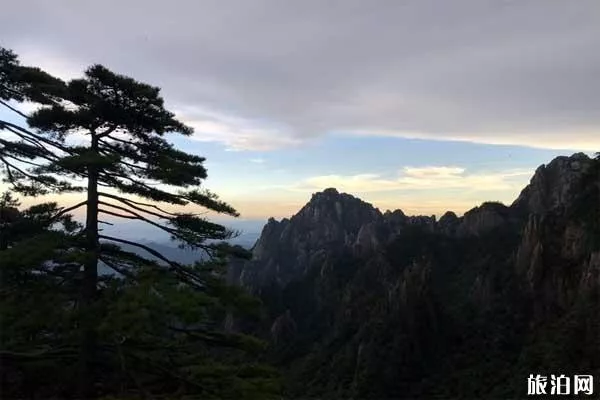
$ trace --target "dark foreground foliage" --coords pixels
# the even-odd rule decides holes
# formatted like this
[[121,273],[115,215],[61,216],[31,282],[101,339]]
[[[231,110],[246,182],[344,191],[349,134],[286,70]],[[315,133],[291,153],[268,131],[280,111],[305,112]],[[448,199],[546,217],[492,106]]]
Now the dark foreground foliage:
[[[257,314],[257,302],[239,289],[225,285],[223,278],[228,258],[248,256],[241,250],[223,242],[236,234],[204,218],[202,210],[237,216],[237,211],[200,185],[207,176],[202,157],[176,150],[167,139],[166,134],[189,134],[193,132],[165,108],[158,88],[118,75],[99,65],[89,67],[82,78],[64,82],[35,68],[21,66],[15,54],[0,48],[0,104],[15,112],[15,118],[23,122],[0,121],[0,163],[4,179],[16,193],[27,195],[79,193],[79,202],[64,208],[48,203],[24,209],[7,193],[0,204],[0,339],[1,389],[3,398],[94,398],[111,396],[125,398],[268,398],[278,392],[275,372],[259,362],[263,343],[254,338],[225,329],[226,316]],[[169,259],[142,243],[104,234],[101,226],[124,220],[137,220],[168,233],[179,245],[204,253],[204,262],[186,266]],[[30,114],[23,114],[15,104],[22,101],[34,102],[40,106]],[[85,224],[74,223],[69,214],[81,211],[85,214]],[[147,257],[120,248],[124,244],[147,253]]]

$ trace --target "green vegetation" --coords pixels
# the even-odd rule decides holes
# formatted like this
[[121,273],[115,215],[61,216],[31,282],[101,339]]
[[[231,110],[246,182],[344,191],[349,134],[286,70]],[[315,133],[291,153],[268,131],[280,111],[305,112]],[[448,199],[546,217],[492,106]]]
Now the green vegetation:
[[[599,374],[600,340],[598,321],[598,288],[591,276],[589,289],[581,285],[592,249],[585,249],[581,259],[572,259],[561,252],[566,223],[575,223],[587,236],[592,232],[587,223],[582,225],[567,214],[547,215],[538,231],[525,241],[521,224],[508,224],[477,236],[455,236],[434,232],[423,226],[405,226],[401,234],[380,253],[362,258],[336,253],[327,258],[324,266],[308,272],[279,290],[274,286],[262,292],[264,302],[276,317],[287,309],[296,325],[293,338],[273,349],[272,360],[284,371],[286,395],[290,398],[362,399],[401,398],[526,398],[527,378],[531,373]],[[532,259],[526,259],[528,271],[515,268],[516,252],[528,239],[544,245],[542,273]],[[596,201],[587,211],[598,213],[600,202]]]
[[[21,66],[15,53],[0,48],[0,104],[12,110],[23,123],[0,121],[0,162],[5,180],[18,195],[81,193],[81,202],[68,207],[42,204],[23,210],[9,192],[0,199],[1,334],[0,357],[3,398],[222,398],[267,398],[278,393],[275,372],[258,361],[263,344],[255,338],[224,329],[226,316],[256,314],[257,302],[241,290],[223,284],[226,257],[244,257],[248,254],[223,242],[236,234],[192,211],[202,209],[237,217],[237,211],[200,185],[208,175],[203,165],[204,158],[178,150],[165,138],[169,134],[192,135],[192,129],[179,121],[165,107],[158,88],[118,75],[99,65],[90,67],[82,78],[64,82],[36,68]],[[180,245],[205,253],[207,261],[193,265],[180,265],[138,242],[103,234],[102,225],[123,220],[139,220],[166,232]],[[30,114],[22,113],[15,104],[26,100],[40,106]],[[119,243],[145,250],[151,259],[121,249]],[[74,223],[70,213],[85,210],[85,224]],[[108,268],[112,273],[99,274],[99,267]]]

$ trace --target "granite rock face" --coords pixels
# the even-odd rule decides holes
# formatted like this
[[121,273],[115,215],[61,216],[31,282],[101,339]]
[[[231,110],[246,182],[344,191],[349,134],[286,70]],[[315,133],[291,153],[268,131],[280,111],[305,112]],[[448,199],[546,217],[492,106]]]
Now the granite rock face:
[[444,214],[443,214],[438,223],[438,229],[443,233],[447,235],[454,235],[459,225],[461,220],[453,211],[448,211]]
[[272,340],[275,345],[278,345],[287,341],[293,340],[294,336],[296,333],[296,324],[291,315],[290,311],[286,310],[283,314],[276,318],[271,327],[270,331]]
[[549,163],[541,166],[537,169],[529,184],[521,193],[511,206],[514,209],[519,211],[523,214],[542,214],[572,202],[579,190],[579,185],[582,178],[592,165],[593,160],[583,153],[576,153],[569,157],[565,156],[561,156],[556,158]]
[[513,224],[517,224],[518,220],[510,208],[500,203],[487,202],[466,212],[462,218],[456,229],[456,234],[460,236],[478,236],[486,233],[503,226],[509,226]]
[[[581,189],[581,180],[595,161],[581,152],[568,157],[564,156],[558,157],[537,169],[530,182],[510,207],[496,202],[487,202],[466,212],[461,218],[449,210],[437,222],[435,216],[407,216],[400,210],[381,212],[370,204],[348,194],[342,193],[332,188],[313,194],[309,202],[293,217],[280,220],[269,219],[253,249],[253,259],[238,271],[238,276],[232,276],[231,280],[256,289],[272,282],[283,284],[306,274],[311,267],[334,249],[344,249],[361,256],[378,252],[408,229],[423,229],[428,232],[455,237],[478,237],[499,230],[521,231],[527,223],[530,215],[542,215],[555,210],[561,210],[573,203]],[[577,235],[572,228],[569,234]]]
[[253,257],[241,273],[240,282],[244,285],[257,288],[271,283],[284,284],[306,273],[312,265],[319,262],[322,254],[332,249],[345,247],[370,248],[377,244],[377,224],[382,218],[381,212],[372,205],[350,195],[339,192],[335,189],[331,188],[314,194],[309,202],[293,217],[279,222],[273,219],[268,220],[253,250]]
[[[512,379],[515,389],[523,385],[518,371],[529,368],[548,371],[557,366],[600,373],[600,255],[600,162],[580,153],[569,157],[559,157],[539,169],[512,206],[488,201],[460,216],[448,211],[438,220],[431,216],[406,216],[401,210],[381,212],[370,204],[331,188],[316,194],[293,218],[268,222],[253,250],[253,260],[236,266],[231,279],[263,298],[270,317],[261,333],[274,344],[274,360],[282,360],[281,368],[289,369],[291,397],[364,398],[456,398],[452,388],[458,381],[467,392],[461,392],[462,397],[519,398],[520,392],[505,391]],[[504,386],[477,387],[472,376],[498,376]]]

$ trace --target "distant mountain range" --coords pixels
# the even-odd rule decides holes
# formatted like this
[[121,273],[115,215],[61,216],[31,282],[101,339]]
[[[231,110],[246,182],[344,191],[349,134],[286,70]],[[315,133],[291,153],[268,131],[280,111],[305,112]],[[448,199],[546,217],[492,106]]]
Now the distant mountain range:
[[238,320],[233,323],[270,341],[270,360],[280,367],[286,380],[286,398],[384,399],[447,398],[524,398],[527,394],[527,377],[532,374],[564,374],[587,374],[600,378],[600,162],[580,153],[569,157],[559,157],[538,168],[530,183],[512,205],[487,202],[459,217],[450,211],[438,220],[429,216],[407,216],[400,210],[382,213],[370,204],[331,188],[313,195],[309,203],[290,219],[269,220],[253,250],[253,260],[232,265],[229,279],[261,297],[268,313],[265,322]]
[[[197,250],[183,249],[179,248],[175,242],[169,241],[160,241],[162,242],[140,239],[138,242],[155,250],[168,259],[175,262],[183,264],[192,264],[203,259],[203,253]],[[229,241],[229,243],[241,246],[247,249],[251,249],[254,245],[259,235],[258,233],[243,233]],[[150,254],[143,249],[136,246],[124,244],[119,244],[122,249],[139,255],[149,259],[159,261],[156,257]],[[100,274],[111,274],[114,272],[102,263],[100,263],[99,270]],[[129,238],[129,235],[124,236]]]
[[[173,261],[184,264],[191,264],[197,261],[201,261],[203,257],[203,253],[201,251],[179,248],[175,242],[163,242],[145,241],[143,240],[139,242],[145,245],[160,253],[167,258]],[[242,246],[247,249],[251,249],[258,237],[258,234],[249,234],[243,234],[235,238],[228,241],[229,243]],[[128,245],[121,245],[121,248],[149,258],[150,259],[156,259],[144,250],[134,246]]]
[[[170,240],[168,234],[141,221],[121,221],[113,226],[104,226],[103,230],[105,234],[126,239],[142,240],[146,242],[151,242],[169,244]],[[241,235],[236,238],[232,239],[232,241],[245,247],[251,247],[259,236],[266,220],[249,220],[228,218],[230,219],[212,219],[211,221],[222,225],[235,231],[241,232]]]

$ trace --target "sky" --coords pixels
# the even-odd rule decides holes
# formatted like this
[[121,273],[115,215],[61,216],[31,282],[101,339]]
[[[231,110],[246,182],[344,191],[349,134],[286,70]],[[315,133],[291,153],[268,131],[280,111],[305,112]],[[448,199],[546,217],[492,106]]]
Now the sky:
[[357,196],[381,209],[401,209],[408,214],[440,215],[448,209],[460,214],[488,199],[511,204],[539,166],[555,157],[581,151],[591,154],[600,147],[600,0],[375,0],[314,0],[292,1],[268,0],[180,0],[172,2],[151,0],[105,1],[23,0],[3,4],[0,16],[0,45],[15,50],[25,65],[36,65],[64,79],[78,77],[90,64],[101,63],[112,70],[161,87],[167,106],[196,131],[191,138],[173,136],[171,140],[186,151],[207,157],[208,178],[205,185],[239,210],[244,220],[290,217],[309,200],[312,193],[331,187]]

